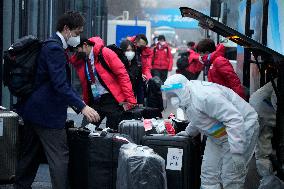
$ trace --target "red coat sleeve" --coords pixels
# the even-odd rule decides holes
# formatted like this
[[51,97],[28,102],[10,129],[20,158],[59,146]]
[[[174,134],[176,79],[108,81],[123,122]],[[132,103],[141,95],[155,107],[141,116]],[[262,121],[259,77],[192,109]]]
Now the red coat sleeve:
[[235,72],[232,65],[231,64],[228,60],[222,57],[218,57],[213,63],[213,64],[217,71],[222,77],[227,84],[227,87],[231,88],[231,89],[244,99],[246,99],[246,97],[244,89],[239,78]]
[[203,65],[199,60],[199,56],[201,56],[196,52],[192,50],[191,51],[190,49],[189,54],[190,52],[188,60],[189,61],[189,65],[187,70],[194,74],[202,71],[204,67],[204,63]]
[[167,50],[168,56],[169,66],[168,67],[168,71],[172,71],[173,63],[173,57],[171,52],[171,48],[169,46],[168,48],[168,52]]
[[142,62],[142,74],[146,75],[146,79],[148,80],[152,78],[151,72],[152,66],[153,51],[149,48],[146,48],[142,54],[141,60]]

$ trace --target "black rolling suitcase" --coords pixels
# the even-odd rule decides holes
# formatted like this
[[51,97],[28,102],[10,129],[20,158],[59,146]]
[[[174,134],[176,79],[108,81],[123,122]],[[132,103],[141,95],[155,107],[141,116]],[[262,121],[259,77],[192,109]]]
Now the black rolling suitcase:
[[0,108],[0,162],[0,183],[10,183],[14,181],[16,165],[17,157],[17,151],[19,139],[18,133],[19,125],[19,118],[17,114],[11,111],[3,110],[5,109]]
[[89,135],[89,131],[81,129],[72,128],[68,130],[69,154],[69,173],[70,183],[71,189],[112,189],[116,187],[116,183],[118,159],[119,151],[121,145],[128,143],[129,139],[126,139],[125,136],[115,133],[95,133],[98,135]]
[[181,136],[155,135],[149,136],[144,136],[142,142],[143,145],[148,146],[154,150],[158,154],[166,160],[166,171],[167,177],[168,189],[200,189],[200,176],[201,166],[200,143],[200,136],[193,138]]
[[134,120],[125,120],[121,121],[118,127],[118,132],[122,134],[125,134],[131,137],[131,138],[135,144],[141,144],[142,137],[146,135],[146,130],[145,132],[144,124],[142,120],[136,120],[132,119]]
[[143,136],[151,134],[155,134],[157,133],[154,128],[153,128],[149,130],[145,129],[144,125],[144,121],[142,120],[137,120],[131,119],[133,120],[125,120],[121,121],[118,127],[118,132],[121,134],[125,134],[129,136],[135,144],[141,144],[142,138]]

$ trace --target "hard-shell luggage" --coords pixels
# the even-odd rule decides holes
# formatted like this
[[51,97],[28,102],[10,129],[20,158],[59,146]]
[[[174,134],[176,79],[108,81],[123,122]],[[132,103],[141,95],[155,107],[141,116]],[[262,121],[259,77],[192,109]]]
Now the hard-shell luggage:
[[9,183],[14,181],[16,165],[17,157],[17,152],[18,140],[19,118],[17,114],[11,111],[4,110],[0,110],[0,183]]
[[119,133],[129,135],[135,144],[141,144],[142,137],[145,135],[146,135],[146,130],[145,132],[144,124],[142,120],[137,120],[131,119],[133,120],[125,120],[121,121],[118,127],[118,131]]
[[118,169],[117,174],[117,189],[167,189],[167,185],[165,167],[165,162],[163,158],[157,154],[151,149],[149,147],[137,145],[132,143],[130,143],[122,146],[120,150],[119,157]]
[[71,189],[111,189],[115,188],[116,184],[116,176],[117,169],[119,150],[122,145],[128,143],[129,139],[122,135],[115,133],[106,133],[103,136],[103,132],[90,135],[89,136],[90,132],[84,129],[70,128],[68,131],[69,153],[69,173],[70,183]]
[[162,118],[161,110],[157,109],[159,108],[143,107],[135,107],[135,108],[125,111],[123,115],[123,120],[139,119],[143,118],[147,119],[156,118]]
[[166,160],[166,169],[167,177],[168,189],[199,189],[200,185],[201,158],[200,151],[200,137],[193,138],[182,136],[155,135],[154,135],[144,136],[142,140],[142,144],[151,148],[158,154]]

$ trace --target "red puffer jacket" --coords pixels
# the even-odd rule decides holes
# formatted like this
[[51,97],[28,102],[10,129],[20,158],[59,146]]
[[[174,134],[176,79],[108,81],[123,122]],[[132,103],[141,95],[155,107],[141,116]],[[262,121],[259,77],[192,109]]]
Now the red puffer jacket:
[[146,75],[146,79],[148,80],[152,78],[151,72],[152,66],[152,58],[153,54],[151,49],[148,47],[146,47],[142,52],[141,56],[142,68],[142,74]]
[[211,65],[208,72],[208,81],[216,83],[227,87],[231,89],[244,99],[246,99],[246,97],[244,89],[239,78],[235,72],[233,67],[229,61],[228,59],[224,58],[225,50],[225,49],[224,45],[220,44],[216,47],[216,51],[208,55],[203,56],[203,60],[204,62],[209,60]]
[[199,60],[200,55],[194,51],[190,49],[189,52],[190,54],[188,59],[189,61],[189,67],[188,65],[187,70],[194,74],[195,74],[202,71],[204,67],[204,66]]
[[171,53],[171,49],[168,45],[168,44],[163,45],[163,46],[158,43],[156,47],[153,48],[153,60],[152,69],[162,69],[170,71],[172,70],[173,62],[173,58]]
[[69,58],[69,63],[73,65],[76,71],[79,78],[82,89],[82,92],[83,100],[86,104],[90,104],[89,103],[88,91],[87,78],[85,74],[85,69],[86,71],[85,65],[86,65],[84,60],[82,59],[78,59],[76,55],[72,55],[70,59]]
[[[152,59],[153,53],[152,49],[148,48],[150,47],[145,47],[142,52],[141,55],[142,70],[142,74],[145,75],[146,75],[146,79],[148,80],[152,78],[151,72],[152,66]],[[133,37],[127,37],[128,40],[134,43],[135,41],[136,36],[131,36]]]
[[[88,39],[95,44],[93,51],[95,58],[95,68],[98,74],[118,103],[127,102],[134,104],[138,103],[137,102],[134,96],[131,83],[127,72],[123,64],[118,57],[116,53],[106,47],[102,49],[103,56],[108,66],[114,73],[109,73],[100,63],[97,58],[99,54],[102,47],[104,47],[104,41],[99,37],[93,37]],[[87,105],[89,101],[87,81],[87,77],[85,73],[85,61],[78,61],[77,64],[72,63],[75,67],[82,85],[83,91],[83,98]]]

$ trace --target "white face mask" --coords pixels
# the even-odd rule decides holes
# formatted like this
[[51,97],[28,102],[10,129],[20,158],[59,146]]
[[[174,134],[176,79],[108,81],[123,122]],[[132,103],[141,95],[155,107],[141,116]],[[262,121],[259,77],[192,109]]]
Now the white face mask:
[[133,57],[134,59],[135,53],[136,52],[130,51],[126,51],[125,54],[126,58],[127,56],[128,61],[132,61]]
[[67,44],[73,47],[77,47],[80,43],[80,35],[79,35],[75,37],[73,37],[71,33],[70,31],[70,35],[71,37],[67,40]]
[[162,46],[166,44],[167,43],[163,41],[159,43],[162,45]]
[[179,108],[180,102],[179,98],[177,97],[172,97],[170,100],[171,105],[176,109]]

